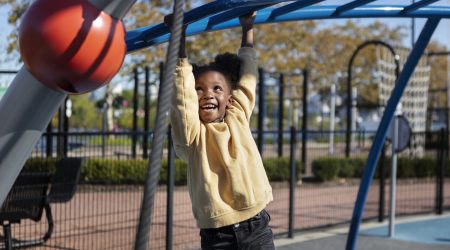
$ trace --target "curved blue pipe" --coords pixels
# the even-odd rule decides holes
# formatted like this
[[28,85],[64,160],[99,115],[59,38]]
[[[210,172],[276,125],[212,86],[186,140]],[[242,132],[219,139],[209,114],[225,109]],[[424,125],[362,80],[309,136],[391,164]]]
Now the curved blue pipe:
[[433,33],[439,22],[440,18],[433,18],[427,20],[417,41],[406,62],[389,99],[375,137],[374,142],[368,156],[361,181],[354,209],[346,246],[346,250],[354,250],[355,248],[357,236],[365,205],[368,193],[373,177],[376,165],[378,161],[384,141],[386,137],[388,127],[394,115],[397,106],[411,76],[424,51],[430,40]]
[[[336,16],[335,13],[340,6],[311,6],[289,12],[282,15],[276,15],[277,8],[266,8],[259,11],[255,19],[255,24],[260,24],[281,22],[305,20],[320,19],[349,18],[391,18],[395,17],[402,18],[422,17],[431,18],[450,18],[450,6],[426,6],[411,12],[402,12],[408,5],[400,5],[384,6],[371,5],[359,7],[345,11]],[[229,11],[230,8],[245,7],[243,4],[239,5],[238,4],[232,5],[216,5],[209,11],[198,12],[198,15],[189,14],[190,20],[185,23],[189,23],[186,32],[187,36],[213,31],[231,28],[239,26],[239,20],[235,18],[216,24],[213,20],[220,18],[220,15],[213,15],[220,13],[218,9],[223,8],[221,11]],[[169,31],[162,22],[161,24],[149,26],[126,32],[126,37],[127,51],[132,52],[147,47],[167,42],[169,37]],[[276,2],[284,2],[282,1],[258,1],[258,5],[249,6],[255,9]],[[212,26],[210,22],[215,23]],[[205,17],[200,19],[201,16]]]

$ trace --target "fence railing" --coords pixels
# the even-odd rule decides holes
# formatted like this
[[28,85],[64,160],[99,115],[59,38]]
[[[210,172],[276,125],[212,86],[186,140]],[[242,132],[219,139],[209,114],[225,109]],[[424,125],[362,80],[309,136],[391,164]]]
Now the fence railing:
[[[360,179],[355,178],[339,179],[323,183],[315,181],[311,168],[313,161],[327,156],[345,158],[344,132],[337,131],[333,136],[333,143],[329,142],[330,134],[325,131],[307,131],[307,150],[302,149],[302,137],[306,134],[292,130],[283,132],[283,144],[280,151],[278,141],[278,131],[266,131],[263,158],[289,157],[290,172],[295,170],[295,161],[303,161],[303,180],[298,180],[294,177],[284,182],[271,182],[275,199],[267,208],[272,218],[271,225],[277,237],[293,236],[294,232],[336,225],[347,225],[350,220]],[[52,237],[44,244],[50,247],[55,247],[75,249],[131,249],[136,231],[142,194],[142,185],[118,182],[91,182],[87,179],[82,179],[78,185],[76,194],[68,203],[52,204],[54,227]],[[128,133],[73,132],[69,133],[52,133],[44,134],[36,146],[32,156],[37,158],[56,157],[79,157],[87,159],[111,159],[107,167],[95,169],[103,176],[111,174],[113,168],[120,168],[122,176],[126,176],[125,171],[136,171],[124,162],[133,159],[146,159],[142,145],[145,139],[151,144],[152,133]],[[427,140],[422,155],[436,158],[437,165],[428,167],[439,169],[435,177],[399,179],[397,189],[397,216],[426,213],[440,213],[450,210],[450,181],[444,172],[448,151],[447,133],[422,133]],[[159,186],[155,198],[155,204],[149,245],[151,249],[198,249],[200,241],[196,224],[191,211],[191,205],[186,185],[174,185],[168,180],[166,184]],[[388,176],[374,181],[369,193],[363,220],[382,220],[386,218],[389,205],[387,201],[389,191]],[[27,221],[12,225],[13,236],[25,240],[30,239],[46,230],[45,218],[37,222]],[[351,156],[365,158],[371,143],[373,132],[357,131],[353,137]],[[168,171],[160,174],[167,176],[181,174],[175,165],[175,173]],[[404,157],[414,157],[411,151],[404,153]],[[164,158],[170,157],[168,150],[164,150]]]

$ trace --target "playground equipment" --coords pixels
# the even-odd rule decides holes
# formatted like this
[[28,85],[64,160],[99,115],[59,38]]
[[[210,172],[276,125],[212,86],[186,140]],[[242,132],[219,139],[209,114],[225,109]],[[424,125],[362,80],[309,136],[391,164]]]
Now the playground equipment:
[[[316,19],[391,17],[408,18],[426,18],[427,21],[409,56],[397,81],[386,107],[365,167],[355,205],[346,249],[350,250],[355,248],[357,234],[369,188],[387,131],[387,129],[406,86],[434,31],[442,18],[450,18],[450,6],[431,6],[437,0],[423,0],[413,4],[384,6],[367,5],[376,0],[355,0],[342,5],[315,5],[325,0],[300,0],[296,1],[276,0],[220,0],[203,5],[184,14],[184,23],[188,25],[186,33],[188,36],[215,30],[225,29],[238,26],[238,16],[258,9],[255,24]],[[53,82],[40,76],[40,69],[33,70],[34,66],[25,65],[19,72],[0,103],[0,116],[8,118],[0,126],[0,202],[2,203],[35,144],[56,110],[66,96],[66,92],[82,92],[91,90],[107,81],[110,75],[93,81],[95,86],[85,87],[84,82],[79,86],[72,85],[75,89],[68,87],[58,79]],[[125,38],[127,53],[168,41],[169,37],[169,29],[161,23],[127,32]],[[75,5],[90,4],[117,20],[122,18],[135,1],[105,0],[74,0]],[[142,211],[148,213],[145,209],[151,202],[155,189],[147,188],[156,185],[157,178],[150,173],[159,172],[159,167],[153,164],[150,168],[145,190],[149,192],[150,202],[143,202]],[[88,18],[83,23],[82,33],[95,26],[95,21]],[[155,135],[165,131],[164,116],[157,116],[157,124],[163,127]],[[84,47],[80,43],[71,45],[71,50],[81,51]],[[90,79],[86,71],[81,74],[80,81]],[[171,88],[160,92],[166,97]],[[115,34],[118,30],[111,29],[109,34]],[[84,41],[87,37],[80,36],[78,41]],[[78,70],[81,66],[74,65],[73,70]],[[57,74],[51,70],[45,75]],[[74,72],[65,72],[64,76],[70,75]],[[103,49],[111,45],[105,42]],[[73,20],[63,19],[66,24]],[[46,86],[53,86],[57,91],[51,89]],[[170,70],[166,70],[167,75],[171,75]],[[145,236],[146,227],[141,234]],[[37,4],[46,0],[37,0]],[[97,63],[104,62],[100,58]],[[97,64],[91,66],[97,68]]]

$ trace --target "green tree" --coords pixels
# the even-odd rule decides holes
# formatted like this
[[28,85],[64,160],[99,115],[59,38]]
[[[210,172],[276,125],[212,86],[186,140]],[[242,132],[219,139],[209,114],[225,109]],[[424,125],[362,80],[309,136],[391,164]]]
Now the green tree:
[[[448,82],[448,75],[447,70],[449,69],[448,64],[448,56],[428,56],[428,62],[431,68],[430,75],[430,87],[429,99],[429,107],[447,107],[447,94],[446,90]],[[434,42],[431,42],[428,47],[428,52],[441,52],[449,50],[446,47],[441,45]]]
[[[327,97],[330,84],[336,81],[336,75],[346,78],[348,61],[358,45],[365,41],[372,39],[382,40],[394,46],[399,46],[405,35],[406,27],[399,26],[392,28],[387,25],[377,21],[367,25],[363,25],[356,19],[350,19],[344,23],[332,24],[322,21],[302,21],[268,24],[256,26],[256,45],[260,66],[270,71],[291,72],[300,69],[309,69],[311,86]],[[235,28],[196,35],[188,38],[187,45],[190,60],[196,63],[204,63],[212,59],[217,53],[230,52],[236,52],[240,42],[240,28]],[[375,48],[371,46],[362,50],[354,62],[352,83],[358,86],[360,95],[360,103],[377,104],[376,84],[372,78],[375,65]],[[124,19],[126,28],[130,30],[162,22],[164,16],[171,12],[170,1],[148,1],[138,0]],[[129,75],[133,68],[137,66],[142,67],[148,65],[154,72],[158,72],[159,62],[165,60],[167,44],[159,44],[127,55],[125,63],[121,71],[122,76]],[[17,51],[17,26],[20,22],[20,18],[32,1],[28,0],[2,0],[0,4],[8,4],[11,8],[8,21],[15,28],[8,38],[8,52]],[[443,58],[432,58],[430,62],[433,68],[432,81],[433,86],[447,77]],[[187,2],[186,11],[209,1],[197,0]],[[338,91],[346,91],[345,80],[340,79]],[[430,44],[430,49],[441,48],[434,45]],[[301,81],[297,81],[297,88],[301,89]]]
[[100,110],[95,107],[95,103],[89,99],[90,94],[84,94],[82,95],[76,95],[69,97],[72,101],[72,115],[70,118],[70,127],[73,128],[83,129],[87,130],[92,129],[102,129],[102,118],[101,120],[102,115]]

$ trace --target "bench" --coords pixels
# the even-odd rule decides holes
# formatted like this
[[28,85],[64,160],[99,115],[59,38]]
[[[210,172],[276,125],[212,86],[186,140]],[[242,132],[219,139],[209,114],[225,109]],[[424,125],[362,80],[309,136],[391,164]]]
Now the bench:
[[[54,226],[52,213],[50,205],[52,203],[69,202],[75,193],[77,184],[80,177],[81,167],[83,160],[82,158],[62,158],[57,162],[55,173],[39,173],[21,172],[18,177],[4,202],[0,208],[0,222],[3,228],[3,238],[4,248],[0,248],[10,250],[10,249],[27,247],[41,245],[45,243],[51,236]],[[21,220],[28,219],[38,222],[42,219],[42,215],[45,210],[47,225],[47,231],[42,237],[31,240],[21,240],[13,237],[11,229],[12,224],[20,224]]]

